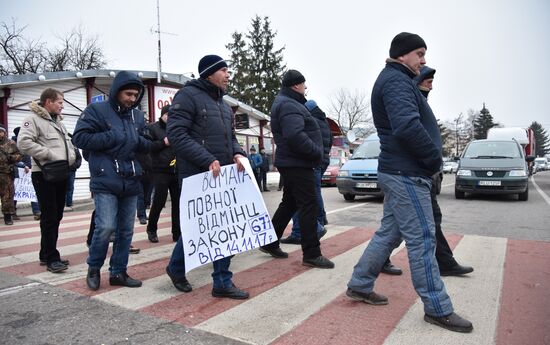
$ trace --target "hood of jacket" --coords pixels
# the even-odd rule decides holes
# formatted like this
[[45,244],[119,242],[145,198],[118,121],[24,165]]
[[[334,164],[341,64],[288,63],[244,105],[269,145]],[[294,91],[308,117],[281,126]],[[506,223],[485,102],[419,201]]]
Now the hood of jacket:
[[[30,103],[29,108],[32,112],[41,117],[47,120],[53,120],[51,115],[50,114],[40,103],[34,101]],[[61,114],[56,116],[59,121],[63,120],[62,119],[62,115]]]
[[433,75],[435,74],[436,70],[427,66],[423,66],[421,69],[420,74],[414,78],[414,82],[418,87],[421,93],[427,98],[431,90],[427,88],[420,85],[420,83],[426,79],[431,75],[433,79]]
[[[144,95],[144,86],[140,78],[134,73],[129,72],[125,71],[120,71],[116,76],[111,87],[109,95],[109,101],[114,110],[118,113],[124,113],[140,104],[141,101]],[[135,84],[140,86],[139,95],[134,104],[129,108],[128,108],[118,103],[118,94],[123,87],[131,84]]]

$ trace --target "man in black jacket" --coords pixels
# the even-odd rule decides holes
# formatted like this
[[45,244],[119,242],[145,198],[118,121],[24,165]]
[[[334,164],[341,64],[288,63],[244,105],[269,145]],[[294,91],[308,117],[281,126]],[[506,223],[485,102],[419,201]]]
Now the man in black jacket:
[[[323,156],[323,143],[319,125],[304,105],[306,101],[304,96],[306,88],[304,76],[297,70],[289,70],[283,76],[281,90],[277,96],[271,108],[271,120],[272,130],[277,148],[274,164],[283,178],[284,184],[283,198],[272,220],[276,232],[279,239],[296,211],[298,212],[301,228],[301,242],[303,254],[303,265],[320,268],[334,268],[334,263],[321,254],[320,243],[317,234],[317,219],[318,209],[314,169],[321,164]],[[260,250],[269,254],[276,258],[287,258],[288,254],[281,250],[279,240],[260,248]]]
[[149,134],[153,140],[152,149],[152,156],[153,162],[152,167],[155,192],[149,216],[149,222],[147,228],[147,233],[149,241],[154,243],[158,243],[157,228],[158,220],[162,209],[165,205],[167,199],[168,191],[170,192],[171,204],[172,238],[175,243],[181,235],[179,213],[179,201],[180,193],[176,167],[176,155],[166,135],[166,125],[168,118],[169,105],[165,105],[161,111],[161,116],[158,121],[149,126]]
[[[221,166],[237,163],[238,169],[242,171],[243,167],[238,159],[246,157],[236,138],[233,125],[233,114],[231,108],[224,102],[223,97],[229,82],[229,75],[227,63],[220,57],[216,55],[206,55],[200,61],[198,67],[200,78],[188,82],[177,93],[169,110],[169,120],[167,124],[167,136],[170,144],[176,152],[179,180],[201,172],[212,171],[214,177],[219,177]],[[212,296],[221,298],[244,299],[249,297],[248,293],[237,288],[232,281],[232,273],[229,269],[232,257],[226,257],[213,262],[214,267]],[[191,291],[191,286],[185,276],[185,264],[182,240],[180,236],[171,256],[169,264],[166,270],[174,285],[178,290],[186,292]]]

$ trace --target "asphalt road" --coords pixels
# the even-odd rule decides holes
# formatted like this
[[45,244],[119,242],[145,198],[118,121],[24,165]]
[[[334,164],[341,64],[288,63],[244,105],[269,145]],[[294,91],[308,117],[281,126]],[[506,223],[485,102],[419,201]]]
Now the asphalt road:
[[[12,344],[245,344],[227,337],[225,332],[210,332],[195,328],[189,328],[177,323],[83,295],[65,288],[26,278],[31,273],[15,274],[9,270],[0,270],[0,325],[1,343]],[[438,198],[444,216],[443,231],[450,234],[476,235],[493,237],[550,242],[550,171],[537,173],[531,180],[529,201],[517,201],[516,197],[496,196],[473,196],[459,201],[454,198],[454,175],[445,175],[442,191]],[[375,230],[380,221],[383,204],[381,199],[361,196],[352,202],[345,201],[335,187],[324,187],[322,190],[328,214],[329,232],[356,227]],[[172,248],[172,243],[162,243],[167,249],[154,253],[155,246],[148,249],[142,238],[142,253],[134,258],[145,262],[140,267],[156,263],[159,259],[166,260]],[[159,278],[150,279],[145,285],[150,287],[158,283],[155,291],[173,297],[173,303],[180,303],[176,292],[161,271]],[[77,252],[85,252],[84,241],[89,213],[85,211],[75,220],[82,230],[70,230],[78,234]],[[283,194],[276,191],[276,186],[272,186],[271,191],[263,194],[268,210],[273,214]],[[234,263],[236,269],[248,262],[260,263],[271,259],[260,253],[246,253]],[[359,245],[357,253],[353,253],[345,264],[339,264],[338,268],[344,268],[342,275],[348,278],[350,269],[363,247]],[[209,282],[209,269],[200,270],[191,275],[195,289],[200,290],[199,275],[205,276],[204,281]],[[484,266],[479,262],[475,268],[479,278],[471,280],[470,285],[479,282],[479,289],[484,291],[488,283],[479,279]],[[21,262],[22,269],[32,270],[35,277],[37,262]],[[456,305],[464,305],[476,296],[454,293],[457,298],[463,296],[464,301]],[[29,217],[27,231],[36,232],[36,223]],[[78,274],[76,282],[82,286],[84,279],[84,271]],[[84,263],[84,255],[80,262],[71,262],[75,271]],[[209,299],[207,291],[195,297],[200,300]],[[35,237],[26,236],[21,241],[38,241]],[[342,293],[341,285],[336,285],[334,295]],[[477,241],[474,237],[466,240],[474,246]],[[76,216],[66,212],[67,221]],[[144,230],[140,228],[136,233],[143,237]],[[68,251],[69,245],[62,249],[64,256]],[[3,259],[10,260],[10,256],[4,252]],[[458,291],[465,291],[461,285],[457,285]],[[35,252],[29,260],[36,260]],[[0,231],[11,231],[3,226]],[[473,247],[471,253],[480,252]],[[311,274],[324,274],[313,270]],[[417,297],[411,293],[412,302]],[[327,251],[335,246],[327,245]],[[209,330],[207,322],[203,329]],[[237,278],[241,283],[245,278]],[[281,313],[281,323],[285,319]],[[156,296],[151,296],[142,298],[149,299]],[[411,285],[405,280],[405,286]],[[295,295],[290,292],[289,298]],[[401,266],[407,262],[402,260]],[[408,328],[416,330],[416,326]]]

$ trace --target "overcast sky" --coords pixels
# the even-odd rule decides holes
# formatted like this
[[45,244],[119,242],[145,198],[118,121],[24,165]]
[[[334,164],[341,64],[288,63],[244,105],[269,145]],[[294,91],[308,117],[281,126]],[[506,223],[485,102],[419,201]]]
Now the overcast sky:
[[[163,71],[174,73],[197,72],[198,61],[205,54],[229,55],[225,47],[234,31],[245,32],[250,28],[250,21],[255,15],[268,16],[277,35],[275,42],[277,48],[284,46],[284,58],[288,68],[298,69],[305,75],[309,99],[314,99],[325,110],[329,109],[330,99],[339,88],[363,91],[368,94],[387,57],[391,40],[399,32],[406,31],[419,34],[427,43],[427,64],[437,70],[430,102],[437,117],[444,121],[451,121],[461,113],[466,114],[469,109],[480,110],[484,102],[497,122],[509,126],[527,126],[538,120],[550,133],[550,70],[546,58],[550,58],[550,0],[517,0],[408,1],[394,0],[389,2],[351,1],[311,1],[287,0],[269,1],[247,0],[221,1],[217,0],[197,1],[160,0],[161,31],[175,34],[162,36],[162,51]],[[49,42],[55,42],[55,36],[66,33],[80,23],[90,32],[98,35],[109,63],[108,68],[123,69],[156,70],[157,38],[150,30],[156,28],[156,0],[33,1],[27,0],[3,1],[0,21],[10,21],[13,16],[19,25],[29,25],[25,32],[28,37],[41,37]]]

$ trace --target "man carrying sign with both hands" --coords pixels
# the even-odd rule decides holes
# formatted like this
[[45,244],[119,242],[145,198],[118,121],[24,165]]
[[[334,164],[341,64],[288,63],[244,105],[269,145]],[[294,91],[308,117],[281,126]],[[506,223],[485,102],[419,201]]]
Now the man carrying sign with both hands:
[[[236,139],[232,119],[232,112],[230,108],[223,100],[223,96],[228,85],[230,76],[227,63],[220,57],[216,55],[206,55],[200,61],[198,67],[200,78],[188,82],[176,94],[169,112],[169,120],[167,124],[167,137],[177,156],[178,171],[180,183],[182,179],[196,174],[211,170],[215,178],[219,175],[221,166],[236,163],[240,172],[244,169],[239,160],[245,155]],[[231,258],[227,257],[213,262],[214,267],[212,296],[239,299],[245,299],[249,297],[248,293],[237,288],[232,281],[232,273],[229,269]],[[185,265],[182,241],[181,235],[175,246],[168,266],[166,270],[174,285],[179,291],[188,292],[193,289],[185,277]]]

